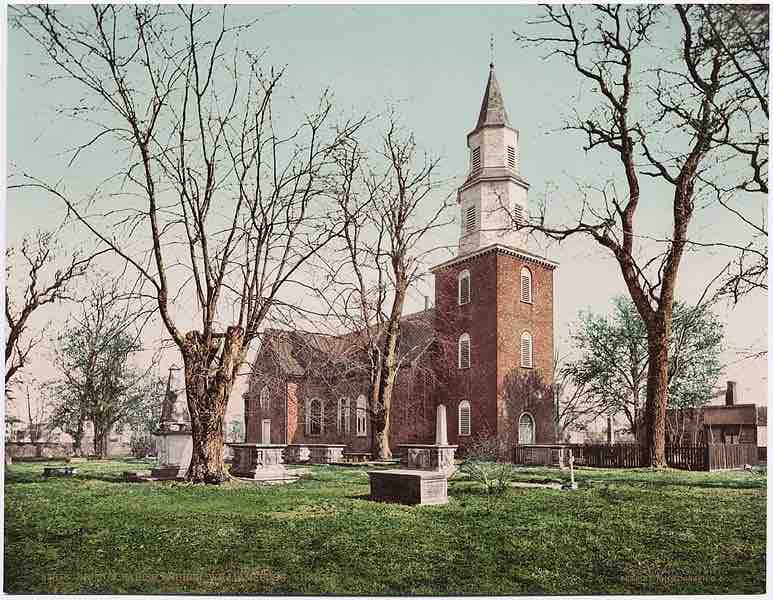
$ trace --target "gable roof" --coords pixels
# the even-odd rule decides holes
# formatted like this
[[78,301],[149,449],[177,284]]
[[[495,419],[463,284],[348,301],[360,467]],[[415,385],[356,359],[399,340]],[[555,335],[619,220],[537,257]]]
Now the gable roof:
[[[368,360],[362,338],[363,331],[337,336],[294,330],[269,329],[265,331],[258,358],[264,355],[270,356],[282,372],[292,377],[302,377],[311,370],[333,368],[345,363],[364,365]],[[404,316],[401,320],[397,346],[398,360],[403,364],[408,364],[416,360],[429,346],[434,339],[434,309],[430,309]]]

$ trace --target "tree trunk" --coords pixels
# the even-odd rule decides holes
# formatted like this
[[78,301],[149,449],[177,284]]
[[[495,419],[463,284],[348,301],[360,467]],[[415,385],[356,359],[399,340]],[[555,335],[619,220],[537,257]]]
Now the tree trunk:
[[372,452],[374,458],[380,460],[388,460],[392,458],[389,442],[391,411],[391,403],[398,366],[397,344],[399,333],[399,326],[404,303],[407,284],[403,284],[404,278],[398,271],[395,297],[387,326],[381,357],[381,365],[379,369],[378,385],[376,398],[377,402],[371,405],[374,412],[373,422],[374,426],[374,434]]
[[217,345],[207,347],[200,332],[189,332],[186,336],[186,346],[183,353],[187,402],[191,419],[192,439],[192,454],[187,479],[195,483],[220,484],[229,478],[224,461],[224,431],[225,413],[238,366],[243,359],[243,331],[236,327],[229,327],[224,339],[218,366],[213,369],[212,362],[217,352]]
[[106,453],[106,442],[107,434],[102,427],[100,427],[95,424],[94,426],[94,430],[93,447],[94,455],[100,459],[105,457]]
[[650,466],[661,468],[667,466],[665,454],[665,440],[666,412],[668,385],[668,339],[670,331],[670,322],[658,314],[648,328],[649,366],[647,380],[646,417],[646,440],[649,451]]

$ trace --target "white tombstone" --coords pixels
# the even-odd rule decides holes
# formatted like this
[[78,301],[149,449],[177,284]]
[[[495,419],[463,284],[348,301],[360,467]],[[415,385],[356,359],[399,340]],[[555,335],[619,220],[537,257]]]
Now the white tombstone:
[[447,431],[446,408],[442,403],[437,406],[436,419],[436,430],[435,445],[444,446],[448,445]]
[[181,369],[174,367],[170,367],[166,394],[162,411],[161,420],[155,434],[159,439],[159,466],[151,470],[151,477],[161,479],[185,477],[191,461],[192,445],[191,424],[184,392],[184,387],[174,380],[173,372]]

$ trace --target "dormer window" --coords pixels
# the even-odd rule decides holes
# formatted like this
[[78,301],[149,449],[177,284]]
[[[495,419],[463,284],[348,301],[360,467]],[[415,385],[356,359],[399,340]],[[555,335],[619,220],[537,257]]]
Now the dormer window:
[[476,206],[468,206],[465,212],[465,232],[468,234],[476,230],[477,222]]
[[516,170],[517,165],[516,162],[516,157],[515,148],[512,146],[508,146],[507,151],[507,159],[508,167],[513,170]]
[[472,172],[475,173],[481,169],[481,160],[480,147],[475,147],[472,152]]

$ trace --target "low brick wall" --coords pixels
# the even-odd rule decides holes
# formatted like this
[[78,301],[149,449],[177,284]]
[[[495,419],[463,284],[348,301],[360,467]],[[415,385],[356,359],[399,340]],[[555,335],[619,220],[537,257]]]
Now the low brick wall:
[[73,456],[73,447],[71,443],[35,442],[5,442],[5,452],[14,460],[20,460],[42,458],[67,458]]

